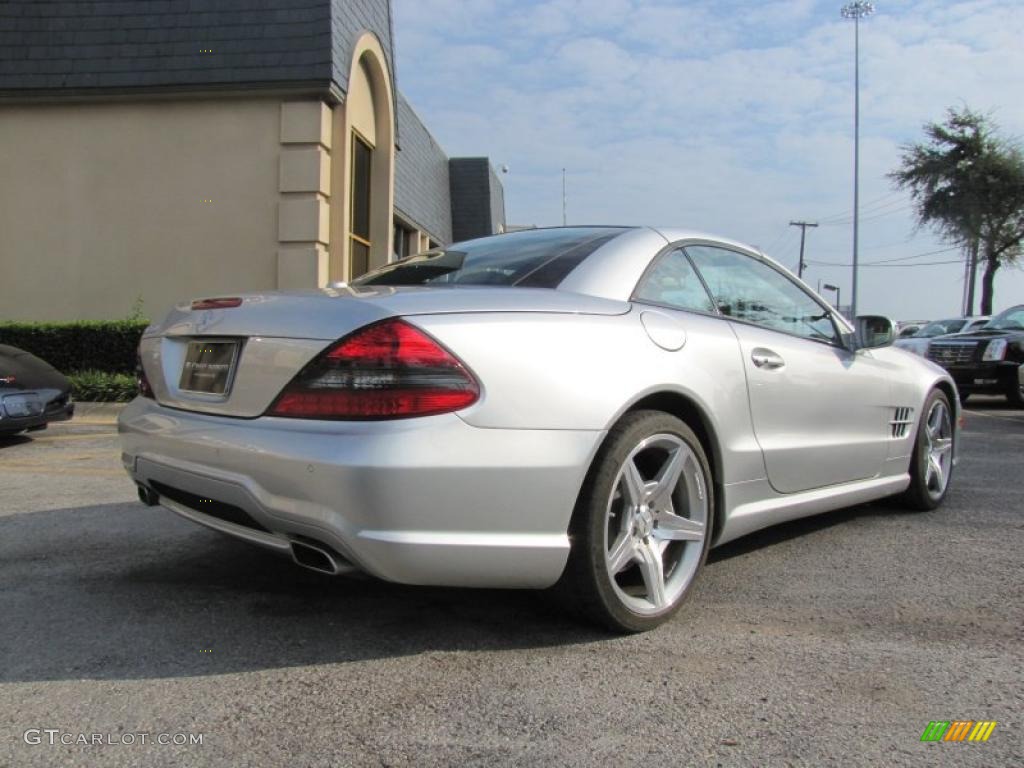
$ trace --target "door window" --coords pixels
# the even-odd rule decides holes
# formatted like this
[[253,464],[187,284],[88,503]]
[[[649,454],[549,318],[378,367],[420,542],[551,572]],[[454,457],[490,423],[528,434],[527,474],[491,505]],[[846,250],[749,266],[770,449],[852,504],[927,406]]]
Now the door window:
[[642,278],[635,291],[634,298],[639,301],[645,301],[685,310],[696,310],[704,312],[714,312],[714,306],[708,293],[686,255],[682,249],[676,249],[660,256],[649,271]]
[[686,251],[711,291],[718,309],[723,315],[771,329],[810,339],[839,344],[839,337],[828,310],[797,284],[769,264],[739,252],[711,246],[686,246]]

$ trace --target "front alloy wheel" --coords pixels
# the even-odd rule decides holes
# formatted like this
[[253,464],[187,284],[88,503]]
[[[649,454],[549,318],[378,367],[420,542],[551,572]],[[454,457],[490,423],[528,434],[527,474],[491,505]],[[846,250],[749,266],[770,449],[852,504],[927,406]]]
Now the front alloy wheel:
[[571,559],[559,587],[573,607],[617,630],[635,632],[653,628],[671,616],[680,606],[692,586],[708,550],[713,509],[713,487],[707,458],[697,436],[681,420],[660,412],[645,411],[628,414],[611,432],[591,471],[573,518]]
[[936,389],[931,392],[925,404],[924,417],[919,424],[910,466],[911,483],[906,492],[905,499],[911,507],[922,510],[933,510],[941,504],[947,492],[953,469],[954,441],[953,413],[948,397],[940,390]]

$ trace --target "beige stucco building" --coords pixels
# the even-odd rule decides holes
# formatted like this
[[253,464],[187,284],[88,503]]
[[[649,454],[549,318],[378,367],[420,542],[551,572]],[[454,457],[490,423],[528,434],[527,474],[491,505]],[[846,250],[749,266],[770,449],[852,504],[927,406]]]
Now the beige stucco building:
[[308,288],[348,279],[371,268],[440,244],[499,231],[503,224],[502,188],[486,158],[448,159],[395,87],[390,6],[385,0],[325,0],[297,10],[288,2],[252,2],[253,8],[197,13],[189,2],[171,0],[160,14],[103,13],[126,4],[85,4],[90,13],[74,19],[60,13],[69,5],[13,1],[25,58],[0,61],[0,320],[68,320],[124,317],[140,299],[144,313],[154,317],[182,299],[251,290]]

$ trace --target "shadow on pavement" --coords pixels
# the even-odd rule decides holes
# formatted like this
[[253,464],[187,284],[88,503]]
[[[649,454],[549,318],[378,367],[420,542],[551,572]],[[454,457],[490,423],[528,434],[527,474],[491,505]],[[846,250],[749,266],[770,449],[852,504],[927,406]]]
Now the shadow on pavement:
[[[364,578],[331,578],[298,568],[289,560],[181,520],[166,510],[127,503],[22,514],[0,519],[0,659],[0,682],[70,679],[133,679],[198,676],[316,664],[342,663],[439,651],[478,651],[552,647],[608,640],[610,635],[557,612],[534,591],[416,588]],[[868,515],[890,515],[899,510],[883,505],[867,505],[792,522],[756,533],[712,551],[711,564]]]
[[901,515],[918,515],[922,513],[904,508],[895,500],[882,500],[840,509],[780,524],[754,532],[711,550],[708,557],[709,564],[746,554],[859,519],[874,517],[891,517]]
[[553,612],[534,592],[411,587],[362,578],[332,578],[301,569],[287,559],[183,521],[167,511],[128,503],[21,514],[0,519],[0,682],[69,679],[127,679],[196,676],[314,664],[339,663],[440,651],[470,651],[559,646],[609,639],[609,635]]

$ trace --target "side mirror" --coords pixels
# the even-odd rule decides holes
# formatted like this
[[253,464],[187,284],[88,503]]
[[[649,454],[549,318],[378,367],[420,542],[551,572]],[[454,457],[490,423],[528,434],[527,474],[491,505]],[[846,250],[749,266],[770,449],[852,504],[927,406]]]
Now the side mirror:
[[872,315],[856,316],[855,326],[856,330],[856,344],[858,349],[868,349],[882,347],[892,344],[895,334],[893,322],[888,317]]

